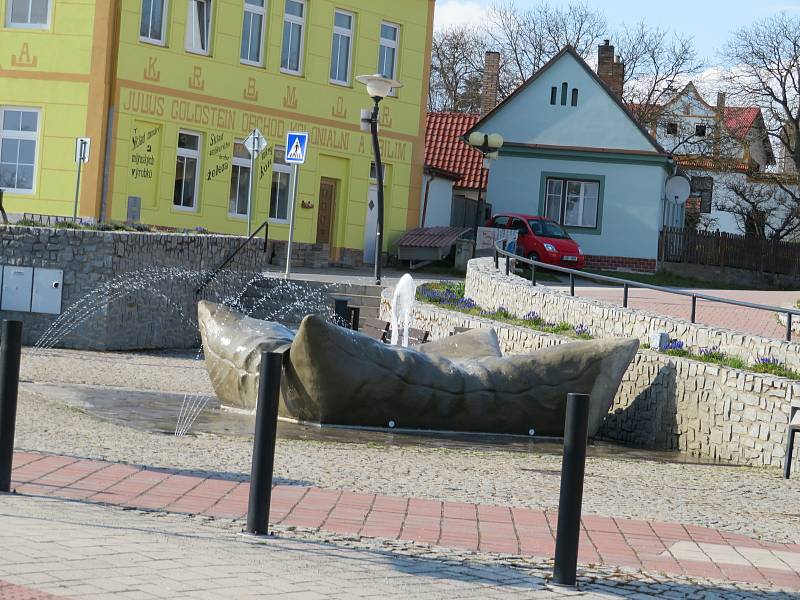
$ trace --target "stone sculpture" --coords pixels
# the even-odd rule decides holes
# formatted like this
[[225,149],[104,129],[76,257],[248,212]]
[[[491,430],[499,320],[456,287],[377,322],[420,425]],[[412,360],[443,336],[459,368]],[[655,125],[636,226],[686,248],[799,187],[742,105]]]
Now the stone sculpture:
[[[386,427],[391,420],[400,428],[523,434],[532,429],[540,436],[562,436],[567,392],[591,393],[589,435],[597,433],[612,403],[623,374],[638,350],[637,339],[608,339],[567,343],[530,354],[501,357],[495,333],[478,329],[430,344],[423,351],[388,345],[330,323],[311,314],[304,319],[293,339],[285,370],[280,413],[303,421],[325,424]],[[200,302],[199,315],[211,380],[222,404],[253,408],[260,350],[286,345],[292,332],[281,326],[248,318],[208,302]]]

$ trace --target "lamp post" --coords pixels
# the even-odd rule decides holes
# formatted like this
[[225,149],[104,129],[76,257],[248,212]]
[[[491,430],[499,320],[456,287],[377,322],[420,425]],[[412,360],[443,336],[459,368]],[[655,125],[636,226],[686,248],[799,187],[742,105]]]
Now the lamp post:
[[484,170],[488,172],[492,161],[499,156],[499,150],[502,146],[504,141],[501,135],[496,133],[486,134],[479,131],[473,131],[467,138],[467,143],[482,154],[483,162],[479,187],[475,223],[473,230],[473,234],[474,242],[472,255],[475,256],[477,243],[477,232],[481,210],[481,197],[484,184]]
[[369,121],[376,167],[377,189],[378,202],[377,209],[376,245],[375,256],[375,277],[377,286],[381,284],[381,254],[383,241],[384,207],[383,172],[378,135],[378,126],[379,104],[393,89],[402,87],[402,83],[379,74],[357,76],[356,80],[366,86],[368,94],[374,102]]

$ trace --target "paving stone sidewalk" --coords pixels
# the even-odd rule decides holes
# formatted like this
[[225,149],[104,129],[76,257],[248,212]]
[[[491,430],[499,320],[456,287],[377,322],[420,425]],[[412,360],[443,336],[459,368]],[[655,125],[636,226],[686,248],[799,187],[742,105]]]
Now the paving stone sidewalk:
[[[549,511],[415,499],[300,486],[277,486],[274,490],[269,522],[284,527],[361,537],[413,542],[446,548],[520,556],[552,557],[557,515]],[[579,560],[582,564],[626,568],[684,576],[800,590],[800,544],[763,542],[743,536],[696,526],[591,516],[583,517]],[[218,519],[240,520],[246,514],[249,485],[245,482],[185,475],[171,471],[43,453],[23,452],[15,454],[12,482],[19,493],[109,504],[138,509],[201,515]]]

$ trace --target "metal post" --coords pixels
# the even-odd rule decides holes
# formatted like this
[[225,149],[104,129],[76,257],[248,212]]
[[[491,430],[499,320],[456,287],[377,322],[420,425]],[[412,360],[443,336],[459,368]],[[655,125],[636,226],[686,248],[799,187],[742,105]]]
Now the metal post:
[[83,161],[79,158],[78,162],[77,171],[77,176],[74,205],[73,218],[74,221],[77,221],[78,210],[79,198],[80,182],[81,178],[81,169]]
[[0,492],[10,492],[16,417],[22,336],[22,321],[3,320],[0,330]]
[[274,462],[279,397],[283,360],[283,353],[262,351],[261,358],[253,451],[246,532],[256,535],[268,535],[268,524],[271,496]]
[[505,257],[505,274],[508,275],[510,274],[510,258],[507,254]]
[[292,168],[292,185],[290,189],[289,206],[289,232],[287,246],[287,253],[285,273],[285,279],[289,279],[291,275],[291,255],[293,235],[295,216],[295,206],[298,182],[299,168],[297,163],[293,163]]
[[537,286],[536,277],[536,267],[535,263],[531,263],[531,282],[533,286]]
[[590,398],[589,394],[568,394],[567,398],[563,454],[554,565],[553,578],[557,585],[575,586],[580,530],[582,500],[588,430],[588,421]]
[[784,460],[783,477],[785,480],[790,478],[792,456],[794,448],[794,439],[797,431],[790,427],[787,431],[787,441],[786,452]]
[[345,327],[349,320],[349,310],[348,308],[349,298],[345,297],[334,297],[334,313],[338,321],[338,324]]
[[376,285],[381,285],[382,267],[381,263],[383,232],[384,208],[384,192],[383,188],[384,182],[380,148],[378,137],[378,121],[380,96],[373,98],[375,103],[370,121],[370,126],[373,144],[373,149],[376,166],[376,170],[378,205],[377,208],[378,212],[377,216],[376,239],[376,254],[374,275],[376,280]]
[[570,295],[574,297],[575,295],[575,281],[574,274],[570,273],[569,275],[570,287]]
[[499,253],[496,247],[495,246],[494,253],[494,259],[495,269],[498,270],[499,268]]
[[693,295],[691,297],[691,323],[695,323],[696,319],[696,311],[697,297]]
[[247,213],[247,232],[248,238],[251,234],[252,228],[252,209],[255,204],[255,194],[257,185],[256,170],[256,160],[257,156],[260,151],[260,137],[253,135],[254,147],[253,151],[251,151],[251,162],[248,200]]
[[[474,242],[472,250],[472,258],[475,258],[476,254],[477,241],[478,229],[480,221],[479,220],[481,216],[481,199],[484,182],[484,177],[485,169],[482,164],[480,182],[478,192],[475,220],[473,231],[473,236]],[[486,154],[482,152],[484,162],[486,159]]]
[[628,300],[629,288],[628,284],[624,284],[623,287],[623,308],[627,308],[628,304]]
[[792,331],[792,313],[788,312],[787,313],[786,338],[786,341],[791,341]]

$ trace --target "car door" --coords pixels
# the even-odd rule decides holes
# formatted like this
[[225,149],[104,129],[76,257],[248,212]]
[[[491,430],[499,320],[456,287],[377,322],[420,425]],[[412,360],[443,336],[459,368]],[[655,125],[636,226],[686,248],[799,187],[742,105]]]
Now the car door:
[[509,225],[509,229],[517,231],[516,253],[522,256],[526,256],[530,249],[532,239],[527,224],[521,219],[517,218],[513,218]]

